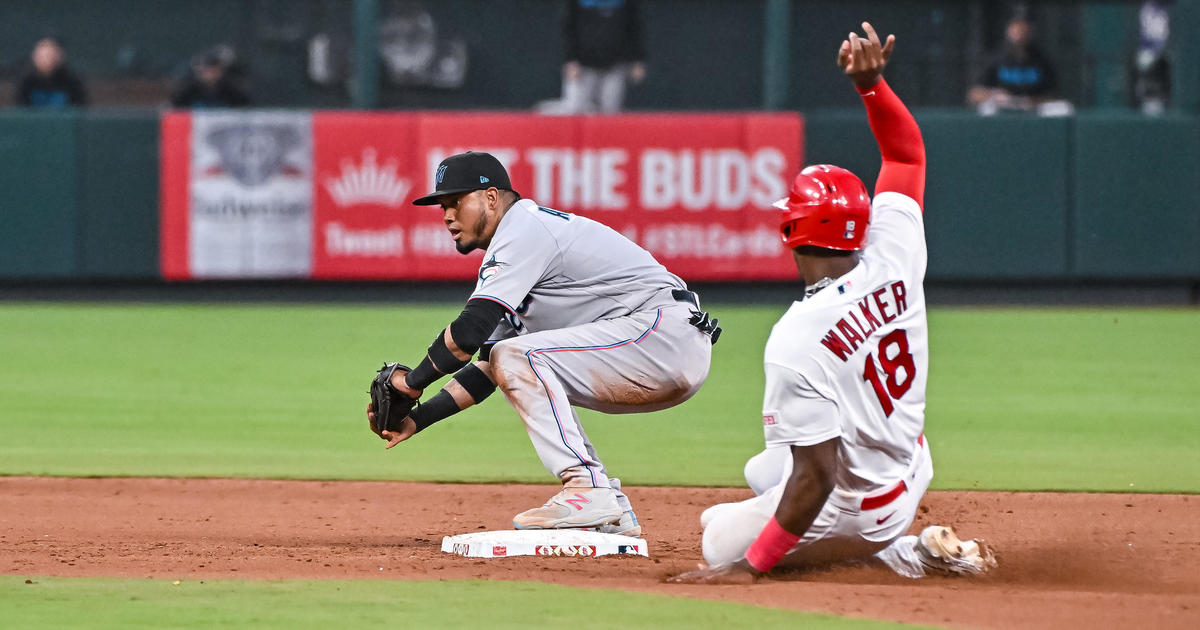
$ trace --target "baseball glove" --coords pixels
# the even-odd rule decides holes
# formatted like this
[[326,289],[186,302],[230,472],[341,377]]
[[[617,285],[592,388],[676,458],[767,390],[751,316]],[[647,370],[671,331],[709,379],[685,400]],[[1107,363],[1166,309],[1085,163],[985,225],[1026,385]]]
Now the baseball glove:
[[377,433],[387,430],[399,430],[402,421],[412,410],[417,404],[417,400],[397,390],[391,383],[391,376],[399,369],[403,374],[411,371],[409,367],[398,363],[385,363],[371,383],[369,391],[375,416],[375,425],[373,429]]

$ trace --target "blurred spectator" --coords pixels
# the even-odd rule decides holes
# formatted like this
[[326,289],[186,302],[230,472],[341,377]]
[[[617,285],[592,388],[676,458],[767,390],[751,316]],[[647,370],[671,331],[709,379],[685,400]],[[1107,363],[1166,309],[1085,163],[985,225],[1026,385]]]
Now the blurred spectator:
[[1143,3],[1139,13],[1139,46],[1135,57],[1134,88],[1134,103],[1144,114],[1157,115],[1164,113],[1170,97],[1170,67],[1167,55],[1167,47],[1169,36],[1169,23],[1168,6],[1171,0],[1148,0]]
[[232,49],[226,46],[220,46],[194,58],[189,71],[171,92],[170,102],[174,107],[189,108],[221,108],[242,107],[250,104],[250,98],[241,86],[234,70],[236,57]]
[[67,67],[65,53],[60,42],[53,37],[46,37],[39,40],[34,46],[31,57],[33,67],[21,78],[17,92],[17,105],[37,107],[62,107],[87,105],[87,95],[82,81]]
[[645,76],[643,24],[637,0],[568,0],[564,26],[564,37],[566,49],[566,62],[564,66],[562,113],[618,112],[622,109],[628,80],[640,83]]
[[982,115],[989,115],[1001,110],[1036,111],[1044,115],[1061,115],[1071,113],[1072,108],[1069,102],[1057,98],[1054,94],[1057,86],[1053,62],[1033,43],[1033,25],[1024,11],[1018,11],[1006,26],[1004,47],[989,64],[977,85],[971,87],[968,93],[968,100]]

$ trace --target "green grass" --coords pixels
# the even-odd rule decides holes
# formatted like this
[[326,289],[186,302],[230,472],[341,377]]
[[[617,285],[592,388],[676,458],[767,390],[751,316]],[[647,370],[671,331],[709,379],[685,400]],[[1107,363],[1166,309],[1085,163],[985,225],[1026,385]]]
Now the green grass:
[[362,628],[489,628],[502,629],[559,628],[607,630],[614,628],[797,628],[907,628],[915,626],[770,609],[744,605],[643,594],[581,589],[536,583],[467,581],[415,582],[362,581],[185,581],[177,586],[166,580],[35,578],[27,585],[22,577],[0,576],[0,617],[5,628],[84,628],[91,630],[138,628],[175,629],[241,627],[293,629]]
[[[365,428],[366,385],[383,359],[414,361],[435,333],[457,314],[458,305],[360,306],[30,305],[0,304],[0,474],[210,476],[553,482],[540,464],[516,415],[498,393],[481,407],[444,422],[390,452]],[[1200,311],[1160,309],[940,309],[931,313],[932,363],[927,422],[936,464],[935,488],[1200,492]],[[713,306],[726,328],[707,384],[692,401],[671,410],[633,417],[582,413],[588,431],[612,472],[633,484],[740,485],[743,461],[761,448],[762,346],[782,308]]]

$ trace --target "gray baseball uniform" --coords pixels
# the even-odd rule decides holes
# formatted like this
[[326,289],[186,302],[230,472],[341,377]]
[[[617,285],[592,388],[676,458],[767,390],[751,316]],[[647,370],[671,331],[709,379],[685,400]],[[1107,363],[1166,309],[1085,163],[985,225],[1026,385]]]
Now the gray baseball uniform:
[[711,356],[711,339],[688,321],[699,308],[698,299],[679,278],[666,270],[652,255],[611,228],[587,218],[539,206],[529,200],[519,200],[501,219],[481,267],[472,297],[497,302],[508,312],[488,343],[497,342],[490,355],[494,378],[522,419],[544,466],[570,486],[609,487],[608,475],[572,408],[576,406],[611,413],[645,412],[671,407],[693,396],[707,377]]

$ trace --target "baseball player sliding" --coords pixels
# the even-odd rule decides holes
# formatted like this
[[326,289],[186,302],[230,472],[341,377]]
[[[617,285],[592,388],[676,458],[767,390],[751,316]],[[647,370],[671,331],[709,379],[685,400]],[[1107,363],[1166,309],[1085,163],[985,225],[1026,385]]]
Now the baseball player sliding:
[[873,202],[861,181],[849,171],[830,165],[808,166],[795,178],[787,198],[780,200],[781,232],[806,286],[803,300],[795,302],[774,327],[765,348],[765,386],[763,417],[766,448],[745,465],[746,479],[757,496],[746,501],[712,506],[702,514],[704,568],[674,578],[681,582],[720,581],[743,574],[759,574],[776,566],[809,567],[877,558],[904,576],[920,577],[931,571],[978,574],[996,565],[991,554],[979,541],[960,541],[948,527],[927,527],[917,536],[905,536],[933,474],[929,443],[922,433],[929,358],[923,279],[927,261],[922,212],[925,172],[925,149],[916,121],[881,76],[896,42],[891,35],[883,46],[871,24],[863,23],[864,37],[851,33],[838,50],[838,63],[860,94],[883,159]]
[[[647,252],[617,232],[591,219],[537,205],[514,192],[506,170],[492,154],[467,152],[444,159],[437,170],[434,191],[412,203],[441,206],[447,228],[460,253],[486,250],[475,288],[458,318],[437,334],[424,359],[412,370],[397,364],[386,365],[372,385],[372,401],[367,414],[372,430],[393,447],[434,423],[484,400],[498,386],[521,418],[543,465],[560,479],[564,488],[543,505],[514,516],[516,529],[594,528],[604,532],[638,536],[642,529],[618,479],[610,477],[579,421],[575,406],[611,413],[645,412],[672,407],[690,398],[705,381],[720,327],[701,310],[698,297]],[[454,375],[440,392],[412,409],[423,390],[446,375]]]

